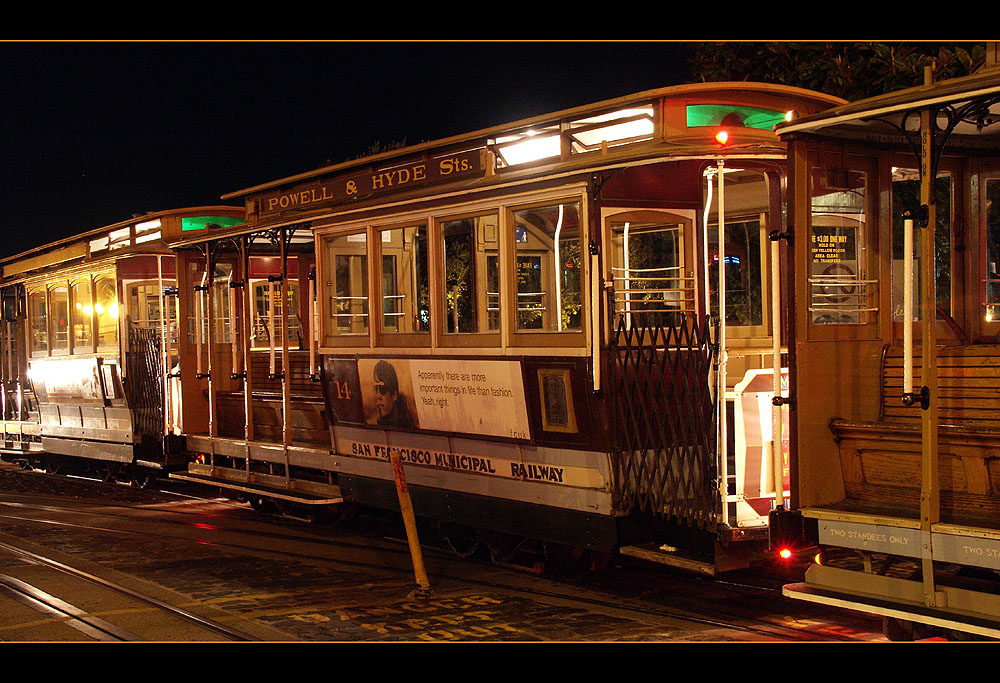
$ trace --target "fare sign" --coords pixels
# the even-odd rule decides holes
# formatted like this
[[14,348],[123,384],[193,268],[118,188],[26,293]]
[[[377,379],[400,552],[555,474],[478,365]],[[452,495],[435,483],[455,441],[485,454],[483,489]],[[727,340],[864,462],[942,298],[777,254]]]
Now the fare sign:
[[475,149],[452,154],[423,159],[390,167],[385,167],[363,173],[347,174],[319,179],[255,197],[261,216],[277,214],[288,211],[314,208],[411,189],[415,187],[482,175],[486,166],[484,149]]

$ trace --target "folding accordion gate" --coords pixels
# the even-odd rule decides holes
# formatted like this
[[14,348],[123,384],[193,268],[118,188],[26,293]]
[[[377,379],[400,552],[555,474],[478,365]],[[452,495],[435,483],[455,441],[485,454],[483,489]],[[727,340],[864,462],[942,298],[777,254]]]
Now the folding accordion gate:
[[610,347],[608,396],[613,438],[614,497],[622,512],[659,516],[708,530],[715,528],[719,513],[719,495],[717,479],[717,397],[713,396],[711,377],[715,357],[708,318],[696,322],[691,315],[678,320],[676,325],[639,326],[628,324],[624,315],[617,315]]

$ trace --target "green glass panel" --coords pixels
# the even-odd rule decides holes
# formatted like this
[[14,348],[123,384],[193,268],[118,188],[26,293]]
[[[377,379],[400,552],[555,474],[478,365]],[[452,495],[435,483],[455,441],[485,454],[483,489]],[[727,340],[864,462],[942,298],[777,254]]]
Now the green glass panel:
[[242,218],[219,216],[198,216],[194,217],[186,217],[182,218],[182,231],[197,230],[205,229],[207,224],[213,224],[222,227],[228,227],[242,224],[245,222]]
[[723,126],[744,127],[771,130],[776,124],[785,120],[785,113],[777,111],[753,107],[715,104],[687,105],[687,127]]

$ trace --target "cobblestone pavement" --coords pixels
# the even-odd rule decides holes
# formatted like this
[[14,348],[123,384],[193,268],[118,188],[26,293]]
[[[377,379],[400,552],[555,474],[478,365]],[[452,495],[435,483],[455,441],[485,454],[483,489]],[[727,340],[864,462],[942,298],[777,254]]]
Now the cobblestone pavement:
[[[574,586],[561,585],[556,592],[540,579],[503,572],[494,567],[427,554],[426,560],[435,582],[430,596],[417,596],[406,546],[356,535],[351,531],[265,518],[225,500],[181,499],[163,492],[20,471],[0,465],[0,495],[44,495],[87,505],[60,518],[75,522],[38,524],[13,515],[0,515],[0,531],[53,551],[84,558],[90,563],[170,589],[189,605],[213,606],[232,616],[233,626],[246,619],[270,627],[278,640],[334,641],[343,642],[402,641],[550,642],[555,641],[725,641],[770,639],[744,631],[675,620],[658,614],[625,609],[620,602],[574,600]],[[711,587],[709,601],[722,600],[719,587]],[[184,514],[182,522],[169,517]],[[860,640],[873,635],[859,632]],[[99,498],[102,507],[90,507]],[[273,537],[267,546],[261,538]]]

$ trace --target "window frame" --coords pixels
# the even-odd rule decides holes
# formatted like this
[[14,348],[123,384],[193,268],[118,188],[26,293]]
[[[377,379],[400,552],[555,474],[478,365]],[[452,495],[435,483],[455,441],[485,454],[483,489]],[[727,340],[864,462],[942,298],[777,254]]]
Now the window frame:
[[[503,209],[487,205],[480,208],[454,212],[444,212],[432,218],[433,229],[431,234],[437,259],[438,267],[436,271],[440,275],[431,279],[437,282],[436,309],[432,306],[432,328],[438,328],[437,346],[445,348],[468,347],[502,347],[505,333],[506,303],[510,299],[504,290],[504,270],[505,254]],[[460,220],[481,218],[490,215],[497,216],[497,233],[496,237],[498,262],[499,306],[498,329],[472,332],[451,332],[447,331],[446,284],[446,272],[445,249],[443,229],[444,224]],[[483,268],[488,268],[488,254],[485,254]],[[478,271],[479,262],[474,259]],[[488,326],[488,312],[485,318]],[[435,309],[437,314],[435,325]],[[486,301],[488,306],[488,292]]]
[[[96,319],[94,308],[94,276],[88,273],[68,278],[70,321],[70,351],[71,355],[91,354],[96,353],[97,341],[95,333]],[[74,327],[76,323],[74,319],[77,301],[76,288],[84,283],[88,284],[91,312],[89,318],[89,342],[86,346],[84,351],[78,351],[76,341]]]
[[[580,328],[571,330],[531,329],[519,329],[516,310],[511,310],[510,304],[505,305],[501,296],[501,312],[510,314],[510,343],[514,346],[558,346],[585,345],[588,332],[589,310],[589,233],[585,198],[569,197],[565,199],[547,198],[527,203],[509,205],[506,209],[506,230],[501,222],[501,237],[507,246],[508,257],[501,261],[501,270],[507,266],[509,275],[506,288],[501,280],[501,292],[506,292],[508,303],[518,301],[516,224],[515,215],[519,212],[539,208],[568,204],[577,204],[579,228],[580,280]],[[547,280],[557,278],[559,273],[550,273],[551,278],[543,276],[543,287]],[[548,262],[542,258],[541,263]]]
[[[883,212],[881,197],[885,189],[884,170],[880,167],[878,157],[839,148],[835,151],[813,149],[807,154],[805,173],[807,203],[805,234],[798,240],[800,261],[803,265],[800,282],[804,285],[801,311],[804,318],[806,338],[811,341],[830,340],[875,340],[880,338],[883,325],[887,319],[887,309],[891,307],[891,288],[884,287],[883,266],[881,251],[883,247],[891,249],[887,219]],[[861,172],[866,175],[866,191],[864,201],[864,234],[856,249],[860,251],[858,281],[872,281],[871,288],[867,293],[866,302],[876,310],[864,312],[865,319],[856,323],[828,324],[815,322],[811,308],[813,299],[810,282],[812,262],[812,238],[814,232],[812,170],[826,167]]]
[[[44,282],[26,286],[27,321],[26,328],[28,339],[27,349],[29,358],[45,358],[51,356],[51,345],[49,337],[50,320],[48,296],[48,287]],[[35,341],[37,337],[35,333],[35,324],[38,318],[32,304],[32,295],[41,295],[45,316],[44,330],[41,335],[44,340],[44,348],[36,348]]]
[[[366,352],[376,350],[383,353],[426,352],[520,355],[532,347],[556,355],[588,355],[591,341],[591,278],[588,247],[590,238],[589,203],[586,183],[576,183],[550,189],[524,192],[478,200],[444,204],[417,211],[402,209],[396,213],[386,213],[359,219],[332,217],[314,227],[318,283],[327,286],[330,254],[327,246],[330,240],[352,234],[365,233],[367,242],[365,253],[370,262],[368,273],[369,320],[380,320],[378,325],[369,324],[368,335],[329,335],[329,300],[325,294],[320,301],[319,312],[322,328],[319,353]],[[514,315],[507,304],[515,294],[513,214],[516,210],[559,203],[577,203],[580,215],[581,275],[581,329],[570,331],[516,331]],[[442,224],[449,221],[490,214],[497,215],[497,248],[500,303],[499,331],[456,333],[446,332],[444,296],[444,248]],[[382,331],[382,253],[381,232],[419,224],[427,225],[429,245],[430,332],[399,333]]]
[[[121,348],[121,330],[118,317],[112,316],[115,321],[114,344],[100,345],[99,327],[100,317],[96,311],[98,282],[105,279],[113,282],[116,304],[121,315],[119,283],[115,269],[99,268],[92,271],[73,270],[45,278],[25,282],[26,320],[25,330],[27,355],[28,359],[57,358],[80,356],[118,356]],[[82,345],[77,344],[73,334],[75,303],[74,288],[84,282],[89,283],[90,303],[93,308],[90,318],[90,343]],[[66,292],[67,322],[67,338],[65,348],[53,349],[54,330],[51,322],[53,313],[52,290],[62,287]],[[32,295],[43,295],[46,319],[45,349],[37,349],[34,344],[34,326],[37,316],[31,305]]]
[[[948,216],[950,259],[950,283],[948,313],[959,327],[967,333],[974,334],[963,303],[971,294],[971,288],[966,282],[966,273],[977,273],[981,270],[974,263],[972,271],[968,270],[965,251],[961,244],[962,236],[956,223],[963,214],[966,200],[964,188],[965,176],[961,161],[954,157],[942,157],[937,168],[938,178],[949,177],[950,203]],[[896,317],[895,283],[895,242],[893,232],[897,208],[893,199],[893,168],[904,168],[917,173],[919,200],[919,163],[912,156],[889,155],[889,164],[886,168],[888,206],[886,215],[887,227],[887,244],[890,285],[888,294],[889,310],[887,319],[892,328],[892,338],[900,341],[903,337],[903,316]],[[914,318],[912,330],[915,340],[920,338],[922,328],[920,323],[922,291],[919,287],[920,275],[918,270],[913,281],[917,296],[914,305]],[[935,333],[938,339],[957,341],[957,337],[949,322],[937,315]],[[920,249],[920,227],[915,225],[914,236],[914,249]],[[940,204],[936,204],[936,218],[940,215]],[[903,274],[901,269],[899,273],[900,280]]]
[[[975,334],[981,340],[993,340],[1000,332],[1000,315],[996,320],[986,321],[986,314],[989,288],[986,281],[989,277],[988,260],[988,190],[990,183],[995,183],[1000,191],[1000,163],[990,163],[983,166],[979,173],[980,192],[972,194],[977,197],[977,205],[973,205],[974,227],[977,241],[975,252],[976,261],[969,265],[968,273],[976,279],[975,285],[976,296],[971,295],[971,286],[965,291],[973,309],[967,313],[975,315],[975,323],[968,323],[969,332]],[[1000,283],[996,286],[1000,289]]]
[[[369,296],[374,305],[369,304],[369,326],[374,338],[374,346],[430,347],[433,333],[434,307],[433,295],[434,289],[434,251],[433,232],[430,220],[416,216],[411,220],[393,220],[386,222],[375,222],[370,225],[371,231],[368,259]],[[384,244],[381,234],[397,230],[404,230],[415,227],[423,227],[426,233],[427,246],[425,252],[428,281],[428,308],[430,320],[426,331],[399,332],[385,329],[384,320],[385,312],[383,285]],[[371,320],[377,320],[377,325],[371,325]]]
[[[694,311],[698,311],[703,300],[702,285],[699,275],[701,267],[698,261],[698,246],[701,240],[695,228],[697,222],[695,212],[687,209],[671,208],[634,207],[605,208],[602,213],[602,226],[604,237],[603,275],[606,283],[614,283],[614,266],[616,262],[615,237],[618,232],[613,228],[612,223],[636,222],[672,224],[681,224],[682,240],[681,257],[684,271],[689,274],[682,277],[695,277],[693,292],[694,299],[693,306]],[[612,313],[617,316],[617,306]]]

